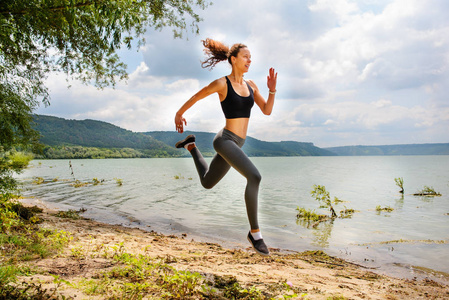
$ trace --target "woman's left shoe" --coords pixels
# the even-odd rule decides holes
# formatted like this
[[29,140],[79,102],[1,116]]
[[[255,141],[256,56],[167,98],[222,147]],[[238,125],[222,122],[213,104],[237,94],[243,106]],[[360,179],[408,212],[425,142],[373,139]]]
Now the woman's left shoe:
[[195,135],[189,135],[184,139],[182,140],[177,142],[175,145],[176,148],[184,148],[184,146],[190,143],[194,143],[195,141]]
[[251,232],[249,232],[248,235],[248,240],[251,244],[256,252],[261,255],[265,256],[269,256],[270,253],[269,252],[268,248],[264,242],[263,239],[255,240],[254,239],[251,234]]

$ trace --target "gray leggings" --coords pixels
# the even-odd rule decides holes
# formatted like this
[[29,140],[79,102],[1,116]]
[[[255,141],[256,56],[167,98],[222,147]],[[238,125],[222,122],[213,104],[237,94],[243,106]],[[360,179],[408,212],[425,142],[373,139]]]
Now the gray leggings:
[[245,200],[248,217],[251,229],[259,229],[257,213],[258,207],[258,196],[259,184],[261,180],[261,176],[258,170],[241,149],[246,140],[238,136],[229,130],[223,129],[214,137],[213,146],[217,153],[212,160],[209,167],[197,147],[191,150],[191,154],[193,158],[202,184],[204,188],[209,189],[215,186],[226,174],[229,170],[231,166],[235,169],[247,179],[247,185],[245,191]]

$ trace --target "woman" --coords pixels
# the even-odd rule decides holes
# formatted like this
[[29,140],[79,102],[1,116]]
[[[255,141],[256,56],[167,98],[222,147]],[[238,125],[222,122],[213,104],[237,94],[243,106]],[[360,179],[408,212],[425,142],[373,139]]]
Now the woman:
[[213,144],[217,153],[214,157],[209,167],[195,144],[195,135],[190,135],[176,144],[177,148],[186,148],[191,154],[194,160],[202,185],[208,189],[216,185],[225,175],[232,166],[247,179],[247,185],[245,191],[245,201],[251,230],[248,234],[248,239],[256,252],[262,255],[269,255],[268,249],[263,240],[259,227],[257,213],[259,184],[261,177],[257,169],[241,149],[245,141],[249,122],[251,108],[256,103],[265,115],[270,115],[273,108],[276,90],[277,74],[271,67],[267,79],[267,84],[269,91],[268,100],[264,99],[256,85],[253,81],[243,79],[244,74],[248,71],[251,64],[251,55],[249,49],[244,44],[235,44],[230,48],[219,42],[207,38],[203,43],[205,52],[208,57],[202,64],[203,68],[213,68],[218,62],[227,60],[233,68],[230,75],[218,79],[203,88],[187,101],[178,111],[175,118],[176,130],[182,134],[187,123],[183,117],[184,113],[198,101],[212,94],[217,93],[226,119],[226,126],[215,136]]

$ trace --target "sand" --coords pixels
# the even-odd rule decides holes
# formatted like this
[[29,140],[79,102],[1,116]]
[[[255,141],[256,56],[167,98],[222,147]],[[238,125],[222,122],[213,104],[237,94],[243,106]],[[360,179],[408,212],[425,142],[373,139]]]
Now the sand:
[[[44,221],[40,226],[52,229],[63,230],[72,234],[73,239],[65,251],[50,258],[33,260],[29,263],[38,268],[40,274],[20,279],[38,281],[48,288],[55,287],[53,275],[72,283],[91,278],[98,278],[99,274],[113,267],[118,263],[109,258],[104,258],[99,254],[103,251],[120,248],[126,253],[141,254],[156,258],[164,258],[164,262],[177,269],[200,273],[205,278],[221,278],[236,279],[241,286],[247,288],[255,287],[269,295],[283,300],[283,295],[291,295],[294,291],[299,296],[294,299],[449,299],[449,287],[443,283],[434,281],[428,278],[414,280],[397,278],[376,274],[371,270],[337,258],[331,257],[320,251],[314,252],[295,253],[272,249],[270,257],[262,257],[249,248],[229,249],[218,244],[196,241],[185,234],[168,236],[135,228],[106,224],[86,219],[76,220],[58,217],[42,201],[38,205],[45,210],[40,216]],[[63,283],[58,289],[59,294],[76,299],[102,299],[101,296],[86,295],[81,289]],[[290,291],[279,289],[287,283],[292,286]]]

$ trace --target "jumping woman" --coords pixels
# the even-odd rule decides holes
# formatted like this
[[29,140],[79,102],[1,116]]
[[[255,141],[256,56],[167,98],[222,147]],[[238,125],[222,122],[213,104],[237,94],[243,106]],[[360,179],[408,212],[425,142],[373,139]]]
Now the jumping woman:
[[265,115],[270,115],[273,108],[276,90],[277,76],[274,69],[270,68],[267,78],[268,100],[264,99],[255,83],[250,80],[244,80],[244,74],[248,71],[251,64],[251,55],[249,49],[244,44],[234,44],[230,49],[220,42],[209,39],[203,40],[204,50],[208,58],[202,63],[202,67],[212,69],[218,62],[227,60],[232,67],[232,71],[230,75],[219,78],[203,88],[189,99],[177,112],[175,118],[176,130],[182,134],[187,123],[182,115],[198,101],[217,92],[227,124],[215,137],[213,143],[216,153],[209,166],[195,144],[195,135],[190,135],[176,144],[176,148],[185,148],[191,153],[203,187],[209,189],[213,187],[224,177],[231,167],[235,169],[247,179],[247,183],[245,191],[245,201],[250,227],[250,231],[247,238],[257,253],[264,255],[269,255],[269,251],[263,240],[259,227],[257,214],[258,210],[258,194],[261,177],[260,173],[241,148],[244,144],[246,138],[251,109],[255,102]]

